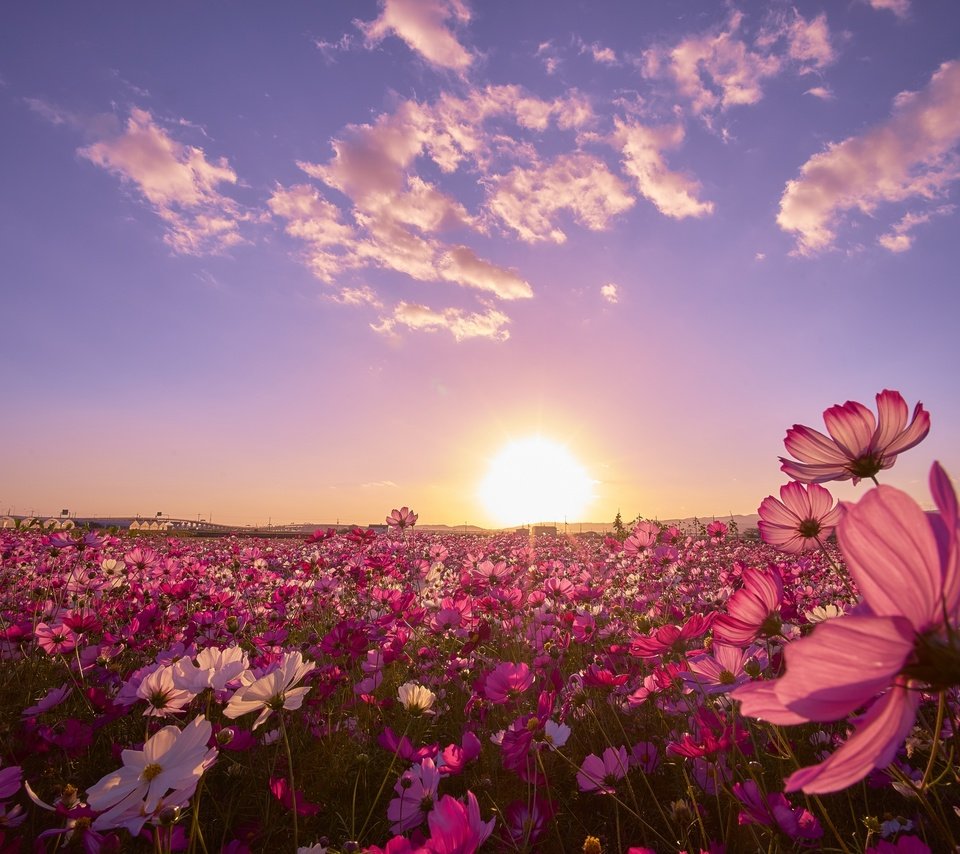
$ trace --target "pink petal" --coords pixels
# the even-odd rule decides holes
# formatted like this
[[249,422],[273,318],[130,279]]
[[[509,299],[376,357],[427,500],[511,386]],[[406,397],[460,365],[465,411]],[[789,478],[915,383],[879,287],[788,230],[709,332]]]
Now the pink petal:
[[828,432],[849,458],[853,459],[863,454],[870,446],[876,426],[876,421],[872,412],[862,404],[848,400],[845,404],[832,406],[825,411],[823,416]]
[[821,433],[803,425],[795,425],[787,431],[784,443],[787,451],[799,460],[808,463],[826,463],[842,465],[848,461],[848,456],[842,452],[835,441]]
[[777,697],[775,691],[776,681],[751,682],[734,690],[730,696],[741,703],[741,715],[757,718],[779,725],[793,725],[807,722],[807,719],[785,707]]
[[875,768],[885,768],[892,762],[898,749],[915,722],[917,709],[921,700],[920,693],[899,685],[876,701],[860,721],[853,735],[825,761],[815,766],[798,770],[785,781],[785,792],[801,789],[808,794],[822,794],[838,791],[858,781]]
[[878,425],[873,443],[874,447],[883,452],[903,430],[907,426],[908,407],[902,395],[898,391],[884,390],[876,396],[878,414]]
[[896,455],[913,447],[924,439],[930,430],[930,417],[919,402],[915,408],[910,426],[897,437],[893,439],[887,447],[880,449],[885,456]]
[[941,607],[942,571],[937,544],[926,515],[912,498],[901,491],[888,486],[881,486],[869,492],[855,505],[848,505],[837,532],[846,563],[869,607],[876,615],[901,615],[907,617],[919,632],[938,621]]
[[785,706],[808,720],[828,721],[842,718],[864,705],[892,684],[913,649],[913,630],[906,620],[895,617],[847,616],[820,624],[810,635],[788,645],[785,651],[787,673],[776,682],[775,695]]

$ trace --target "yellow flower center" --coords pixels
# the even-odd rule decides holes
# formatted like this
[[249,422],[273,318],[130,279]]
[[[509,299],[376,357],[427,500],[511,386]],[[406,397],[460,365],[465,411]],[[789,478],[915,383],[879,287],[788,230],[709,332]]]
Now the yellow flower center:
[[156,778],[163,770],[162,766],[156,763],[149,763],[144,769],[141,775],[141,779],[149,782]]

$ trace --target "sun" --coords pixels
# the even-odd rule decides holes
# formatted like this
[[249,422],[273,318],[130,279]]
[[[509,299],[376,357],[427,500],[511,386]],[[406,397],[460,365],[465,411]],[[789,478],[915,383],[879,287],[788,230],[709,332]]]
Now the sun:
[[529,523],[580,519],[594,499],[594,483],[585,469],[564,446],[551,440],[536,436],[513,441],[503,447],[491,461],[488,472],[478,488],[478,496],[491,518],[504,527]]

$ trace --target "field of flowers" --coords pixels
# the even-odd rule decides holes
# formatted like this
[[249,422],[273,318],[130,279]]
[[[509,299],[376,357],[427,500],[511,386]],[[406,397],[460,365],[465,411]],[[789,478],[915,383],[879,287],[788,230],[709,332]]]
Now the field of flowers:
[[[825,414],[829,437],[799,425],[788,431],[783,469],[793,480],[760,505],[762,541],[744,539],[719,522],[690,533],[641,520],[622,538],[441,535],[420,532],[408,507],[391,512],[389,533],[319,531],[305,542],[114,535],[97,532],[0,531],[0,851],[379,852],[752,852],[756,851],[951,852],[959,843],[960,581],[957,502],[948,477],[936,464],[930,472],[934,514],[894,487],[868,483],[926,435],[930,417],[918,404],[910,424],[899,393],[878,394],[878,418],[858,403],[832,407]],[[864,478],[859,502],[838,507],[820,482]]]

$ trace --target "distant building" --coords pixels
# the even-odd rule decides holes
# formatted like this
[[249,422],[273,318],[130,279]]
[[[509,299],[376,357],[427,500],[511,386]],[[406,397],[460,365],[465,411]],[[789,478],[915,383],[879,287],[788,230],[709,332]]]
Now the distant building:
[[532,534],[534,537],[543,536],[557,536],[558,530],[556,526],[540,525],[534,525],[532,528]]

